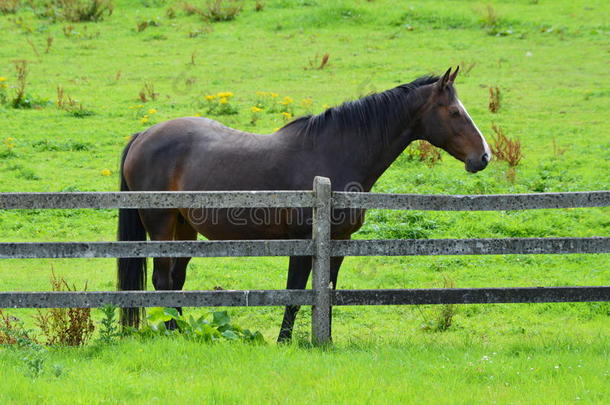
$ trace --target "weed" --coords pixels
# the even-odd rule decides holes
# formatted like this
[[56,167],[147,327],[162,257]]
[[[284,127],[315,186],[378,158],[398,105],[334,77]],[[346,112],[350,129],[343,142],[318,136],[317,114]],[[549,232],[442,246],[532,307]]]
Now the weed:
[[13,14],[17,12],[21,6],[21,0],[0,0],[0,14]]
[[139,100],[145,103],[152,100],[152,101],[156,100],[159,94],[155,92],[154,85],[152,82],[145,82],[142,88],[139,93]]
[[27,41],[30,46],[32,49],[34,53],[39,60],[41,59],[40,54],[36,46],[32,40],[28,38]]
[[[230,317],[226,311],[211,313],[212,319],[208,319],[204,316],[197,318],[190,316],[187,318],[179,314],[175,308],[152,308],[148,311],[147,320],[147,326],[136,332],[139,336],[148,337],[158,335],[166,336],[181,335],[190,340],[206,342],[212,342],[221,340],[240,341],[256,343],[265,343],[264,339],[261,333],[257,331],[253,332],[247,329],[243,329],[235,325],[230,323]],[[166,322],[174,321],[179,328],[175,330],[168,330],[166,327]]]
[[10,170],[15,170],[16,172],[16,177],[22,179],[32,181],[36,181],[40,180],[40,178],[32,169],[23,167],[19,165],[15,165],[8,168]]
[[566,152],[567,148],[563,148],[559,146],[558,145],[555,138],[553,138],[552,141],[553,152],[554,156],[558,156],[562,155]]
[[86,151],[91,150],[93,146],[91,143],[76,141],[68,140],[64,142],[52,141],[46,139],[38,141],[32,143],[32,147],[36,150],[40,152],[47,151],[68,151],[66,152]]
[[101,21],[107,16],[112,15],[114,8],[113,0],[45,0],[34,7],[34,11],[39,17],[48,18],[52,20],[60,20],[74,22],[94,22]]
[[0,150],[0,158],[10,158],[15,157],[17,156],[15,152],[14,153],[15,143],[14,145],[15,138],[11,137],[10,137],[3,139],[2,143],[3,145],[3,150]]
[[477,64],[476,62],[468,62],[462,61],[460,64],[460,74],[466,77],[470,76],[470,73],[474,68]]
[[265,7],[265,3],[264,2],[260,0],[256,0],[254,8],[254,11],[258,12],[263,11]]
[[516,139],[512,139],[505,135],[503,129],[498,125],[492,123],[492,129],[495,134],[493,137],[491,148],[494,156],[497,160],[507,162],[509,166],[507,173],[507,178],[510,182],[514,182],[516,174],[516,168],[522,159],[521,144],[520,140]]
[[239,0],[207,0],[203,9],[199,11],[199,14],[206,20],[214,22],[234,20],[241,11],[243,7],[243,1]]
[[116,316],[116,307],[109,304],[104,306],[100,310],[102,311],[103,315],[99,332],[99,342],[105,344],[112,344],[120,335],[120,333]]
[[136,27],[136,31],[138,32],[142,32],[148,28],[149,27],[158,27],[161,25],[159,21],[152,19],[148,20],[145,20],[137,22]]
[[166,9],[166,13],[165,13],[167,18],[170,19],[175,19],[176,17],[176,10],[173,6]]
[[189,30],[188,37],[191,38],[196,38],[200,36],[208,34],[212,32],[213,32],[213,28],[210,24],[206,24],[194,30],[190,31]]
[[62,86],[57,86],[57,99],[56,104],[58,109],[68,112],[71,115],[78,118],[81,118],[93,115],[94,113],[90,110],[84,109],[83,104],[73,99],[68,95],[66,95]]
[[237,108],[231,103],[231,99],[233,96],[233,92],[220,92],[215,95],[207,95],[204,97],[207,108],[207,113],[215,115],[233,115],[238,114]]
[[501,106],[501,100],[502,98],[500,88],[496,86],[492,87],[489,87],[489,103],[488,107],[490,112],[494,113],[498,112]]
[[6,77],[0,77],[0,105],[5,105],[8,101],[8,97],[7,90],[8,86],[6,82],[7,81]]
[[[90,308],[53,308],[44,312],[39,310],[35,317],[35,321],[37,325],[41,330],[46,339],[47,344],[54,345],[80,346],[86,343],[93,333],[94,327],[91,317],[91,312]],[[78,291],[74,285],[70,286],[63,278],[55,275],[54,271],[52,271],[50,280],[53,291]],[[87,285],[85,284],[83,291],[86,291]]]
[[311,58],[308,62],[308,66],[303,69],[308,70],[323,70],[328,64],[330,55],[326,52],[321,58],[317,53],[314,58]]
[[10,345],[17,344],[24,339],[30,339],[29,336],[30,331],[26,330],[22,321],[18,318],[12,316],[0,309],[0,345]]
[[407,152],[413,160],[414,159],[418,160],[421,162],[425,163],[428,167],[432,167],[442,160],[442,155],[438,149],[428,142],[423,140],[419,140],[414,142],[412,147],[407,150]]
[[17,60],[13,62],[15,67],[17,78],[17,85],[15,91],[15,95],[11,103],[14,108],[31,108],[31,104],[27,102],[25,91],[26,91],[27,78],[28,74],[28,60]]
[[486,6],[486,7],[481,18],[481,22],[485,28],[493,28],[498,26],[500,19],[496,11],[493,6],[490,4]]
[[50,36],[48,36],[46,40],[46,43],[45,54],[48,54],[50,51],[52,47],[54,41],[54,37]]
[[254,126],[255,126],[257,122],[261,117],[261,113],[263,110],[263,109],[257,106],[252,106],[251,109],[251,114],[252,112],[250,123]]

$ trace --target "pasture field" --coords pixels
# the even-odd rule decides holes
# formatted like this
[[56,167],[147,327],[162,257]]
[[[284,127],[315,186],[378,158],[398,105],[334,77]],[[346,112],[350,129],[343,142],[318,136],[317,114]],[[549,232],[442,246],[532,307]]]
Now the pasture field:
[[[493,161],[487,169],[473,176],[445,152],[437,164],[420,163],[417,149],[410,147],[381,178],[373,192],[467,194],[608,190],[610,183],[610,82],[607,70],[610,53],[610,5],[604,1],[387,1],[266,0],[261,11],[249,0],[234,21],[209,23],[170,0],[116,0],[113,14],[97,22],[69,22],[37,16],[31,6],[0,16],[0,192],[35,191],[117,191],[119,156],[130,135],[155,123],[181,116],[203,115],[248,132],[270,133],[294,116],[320,112],[327,107],[461,64],[457,87],[462,101],[491,144],[494,124],[521,141],[523,157],[511,181],[505,162]],[[228,310],[237,325],[262,332],[267,345],[196,343],[177,338],[125,338],[114,344],[48,349],[42,374],[34,379],[28,372],[25,351],[0,345],[0,403],[140,403],[175,400],[185,403],[300,403],[317,401],[347,403],[607,403],[610,392],[610,303],[471,305],[457,307],[450,327],[440,332],[437,321],[442,307],[343,307],[334,309],[334,347],[325,350],[308,348],[310,310],[304,307],[297,320],[294,345],[275,345],[283,308],[232,308]],[[608,285],[610,269],[609,255],[402,257],[346,258],[339,277],[339,288],[382,288],[477,287]],[[429,238],[610,236],[609,208],[494,212],[370,212],[358,238]],[[117,213],[110,210],[0,212],[0,241],[114,241]],[[87,283],[88,290],[115,289],[114,261],[103,259],[0,261],[0,290],[48,290],[50,270],[80,287]],[[282,258],[193,259],[188,270],[185,289],[283,289],[288,259]],[[27,60],[26,87],[20,109],[10,106],[19,87],[15,65]],[[489,88],[498,86],[502,96],[498,113],[488,110]],[[10,310],[32,329],[34,310]],[[207,309],[185,309],[190,314],[207,313]]]

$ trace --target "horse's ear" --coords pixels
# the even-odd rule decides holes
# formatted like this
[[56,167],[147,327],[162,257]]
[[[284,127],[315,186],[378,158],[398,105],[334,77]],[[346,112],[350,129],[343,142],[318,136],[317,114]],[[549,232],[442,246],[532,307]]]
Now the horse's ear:
[[459,70],[459,64],[456,68],[456,70],[450,75],[449,79],[449,83],[453,84],[458,74]]
[[437,83],[437,86],[440,91],[444,90],[446,87],[450,82],[451,72],[451,68],[449,68],[442,77]]

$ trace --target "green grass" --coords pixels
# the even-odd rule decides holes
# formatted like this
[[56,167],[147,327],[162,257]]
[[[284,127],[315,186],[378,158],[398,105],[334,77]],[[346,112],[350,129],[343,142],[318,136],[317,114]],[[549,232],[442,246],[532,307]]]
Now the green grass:
[[[610,185],[609,84],[607,70],[609,5],[601,1],[434,1],[355,1],[269,0],[261,13],[249,1],[235,21],[206,25],[196,16],[166,17],[165,10],[172,2],[117,2],[113,15],[99,23],[54,23],[37,17],[27,8],[14,15],[0,16],[0,77],[6,77],[4,92],[10,99],[16,86],[13,59],[29,60],[28,93],[41,109],[15,109],[0,104],[0,191],[116,191],[119,155],[129,135],[155,123],[181,116],[206,113],[205,95],[230,90],[237,115],[210,116],[227,125],[253,132],[268,133],[285,123],[280,113],[262,113],[254,126],[250,108],[261,100],[257,90],[292,97],[295,116],[403,83],[424,74],[444,72],[449,66],[475,64],[471,71],[458,77],[457,86],[461,99],[489,141],[493,122],[521,141],[524,155],[513,184],[506,179],[506,164],[495,162],[477,176],[466,173],[462,165],[443,152],[442,162],[429,168],[406,152],[375,185],[376,192],[469,194],[601,190]],[[435,334],[421,327],[437,317],[438,307],[344,307],[334,309],[334,348],[327,352],[294,346],[203,345],[164,339],[142,342],[128,339],[112,347],[50,350],[42,377],[28,378],[22,352],[0,347],[0,397],[3,403],[120,402],[177,399],[187,402],[241,403],[333,401],[337,402],[524,403],[604,402],[608,395],[609,303],[460,306],[449,331]],[[439,286],[447,276],[459,287],[607,285],[610,275],[608,255],[346,258],[339,279],[339,288],[425,288]],[[609,236],[610,212],[607,208],[498,212],[406,212],[372,211],[357,238],[425,238]],[[0,212],[0,241],[95,241],[115,239],[116,212],[110,210]],[[114,262],[103,259],[9,260],[0,261],[0,290],[48,290],[50,269],[81,287],[87,281],[90,290],[114,290]],[[287,258],[233,258],[192,260],[185,289],[277,289],[285,286]],[[229,312],[238,325],[261,331],[271,343],[278,332],[282,308],[230,308]],[[73,114],[55,107],[57,85],[93,115]],[[499,86],[504,96],[498,114],[488,112],[488,86]],[[310,309],[303,309],[296,324],[297,341],[308,340]],[[158,98],[143,104],[138,95],[146,83],[152,83]],[[11,310],[31,327],[33,310]],[[312,69],[326,52],[331,57],[323,70]],[[142,20],[159,22],[138,33],[136,27]],[[66,371],[57,378],[52,373],[54,363]],[[486,4],[492,4],[497,18],[490,19]],[[52,47],[45,53],[48,36],[54,38]],[[301,101],[312,98],[311,108]]]

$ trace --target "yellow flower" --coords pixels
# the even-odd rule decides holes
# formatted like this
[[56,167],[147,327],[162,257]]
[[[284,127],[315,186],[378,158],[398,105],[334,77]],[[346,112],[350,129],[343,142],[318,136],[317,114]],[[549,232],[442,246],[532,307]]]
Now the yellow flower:
[[148,115],[144,115],[140,120],[141,123],[144,124],[148,122],[149,120],[149,119]]
[[311,107],[313,104],[313,100],[310,98],[306,98],[301,101],[301,105],[304,107]]
[[3,82],[7,80],[6,77],[1,77],[0,75],[0,82]]
[[214,95],[206,95],[205,98],[207,101],[211,101],[215,99],[217,97]]
[[270,94],[267,92],[262,91],[258,91],[257,90],[256,95],[261,96],[266,96]]
[[252,113],[257,113],[262,111],[263,109],[256,106],[251,107],[251,109]]
[[14,141],[16,139],[12,137],[7,137],[9,138],[6,138],[5,142],[8,143],[10,143]]
[[148,110],[148,114],[152,115],[157,113],[157,110],[153,108],[152,108]]
[[288,112],[283,112],[282,115],[285,120],[291,119],[292,118],[292,114]]
[[219,101],[220,104],[226,104],[228,101],[227,97],[221,97]]
[[321,107],[325,110],[331,108],[331,106],[327,104],[325,104]]
[[233,96],[233,93],[231,92],[220,92],[216,94],[218,95],[217,96],[222,99],[223,98],[229,98]]
[[103,169],[101,172],[102,175],[108,177],[106,176],[110,176],[112,174],[110,170],[108,169]]
[[274,92],[270,93],[270,95],[272,98],[276,98],[280,95],[277,93],[272,93]]
[[201,114],[200,113],[196,113],[195,115],[194,113],[194,117],[201,117]]
[[294,100],[290,97],[286,96],[281,103],[281,104],[285,105],[289,105],[289,104],[293,103]]
[[277,127],[276,129],[275,127],[273,131],[276,132],[280,130],[281,128],[282,127]]

